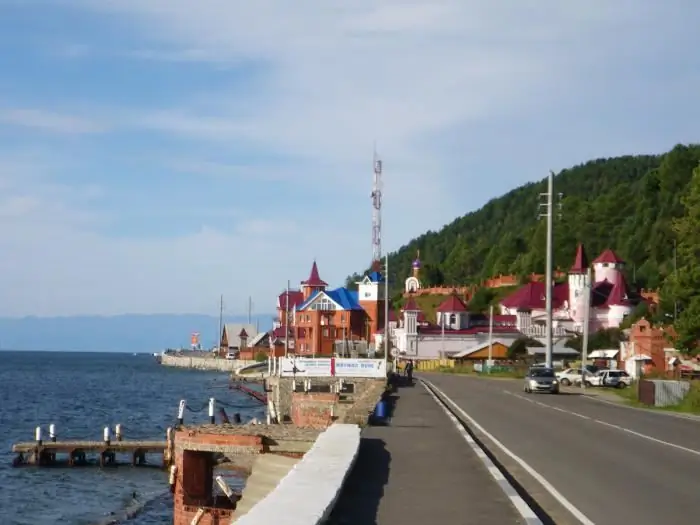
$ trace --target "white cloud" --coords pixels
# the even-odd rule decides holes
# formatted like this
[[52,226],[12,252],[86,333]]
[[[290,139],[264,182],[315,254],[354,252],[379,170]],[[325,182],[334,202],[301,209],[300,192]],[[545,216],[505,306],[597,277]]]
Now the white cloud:
[[87,134],[100,133],[107,130],[101,123],[85,118],[48,111],[29,108],[20,109],[18,108],[10,108],[4,109],[0,108],[0,124],[7,124],[62,134]]
[[[98,113],[98,120],[35,110],[0,110],[0,121],[61,133],[93,133],[122,127],[179,137],[182,147],[160,162],[181,173],[241,181],[263,180],[272,192],[285,192],[286,185],[321,188],[331,196],[327,202],[296,200],[252,203],[249,209],[203,210],[201,201],[182,213],[203,225],[196,233],[165,238],[109,238],[94,228],[111,220],[85,199],[76,205],[68,193],[52,199],[47,192],[21,186],[5,194],[4,214],[12,216],[12,232],[0,232],[0,249],[14,256],[0,261],[0,284],[17,312],[215,311],[219,292],[236,297],[254,295],[257,304],[273,305],[273,294],[287,282],[302,279],[313,256],[317,256],[325,280],[335,281],[367,264],[370,251],[370,192],[372,143],[376,142],[385,162],[385,242],[393,249],[429,228],[435,228],[480,204],[472,195],[481,195],[500,174],[465,169],[463,157],[482,157],[481,166],[517,155],[505,141],[527,140],[540,121],[557,122],[543,134],[540,153],[507,182],[510,187],[547,170],[553,140],[583,141],[574,122],[555,121],[563,106],[581,104],[596,88],[638,89],[643,83],[631,73],[647,57],[674,51],[677,37],[699,7],[689,2],[675,12],[668,4],[622,0],[515,2],[511,0],[358,0],[343,3],[325,0],[291,1],[177,0],[61,0],[63,4],[83,6],[127,26],[121,52],[111,50],[104,59],[118,55],[156,62],[179,62],[185,76],[194,63],[230,68],[232,75],[203,92],[188,93],[183,103],[150,107],[116,107]],[[282,167],[233,161],[229,155],[199,155],[200,150],[226,152],[230,146],[291,159]],[[631,139],[600,134],[576,149],[612,151]],[[482,130],[495,121],[504,122],[492,140],[490,153],[479,152]],[[16,178],[0,175],[0,183],[22,178],[21,162],[5,163]],[[678,99],[678,78],[659,73],[656,83],[672,82]],[[78,56],[92,47],[65,47],[65,56]],[[158,86],[157,63],[143,85]],[[144,222],[165,212],[160,207],[142,215]],[[521,121],[517,132],[510,132],[512,121]]]
[[[225,294],[232,314],[244,310],[246,297],[253,296],[260,312],[273,311],[275,297],[289,278],[294,282],[303,279],[311,263],[311,256],[297,246],[314,246],[320,235],[332,255],[345,244],[357,245],[358,237],[340,234],[316,223],[312,229],[303,228],[294,217],[274,215],[263,203],[257,213],[233,210],[228,217],[203,210],[171,210],[172,215],[184,213],[193,220],[203,220],[201,227],[194,232],[163,236],[111,236],[102,232],[115,218],[101,208],[102,189],[92,186],[68,186],[55,183],[38,155],[34,168],[23,154],[13,158],[0,158],[1,184],[0,211],[3,227],[0,232],[0,287],[3,291],[0,316],[34,315],[115,314],[126,312],[201,312],[215,314],[218,295]],[[332,257],[321,254],[319,263],[326,278],[337,283],[345,276],[342,267],[331,268]],[[348,253],[349,260],[358,265],[365,262]],[[153,220],[148,214],[143,221]],[[154,209],[156,215],[164,210]]]

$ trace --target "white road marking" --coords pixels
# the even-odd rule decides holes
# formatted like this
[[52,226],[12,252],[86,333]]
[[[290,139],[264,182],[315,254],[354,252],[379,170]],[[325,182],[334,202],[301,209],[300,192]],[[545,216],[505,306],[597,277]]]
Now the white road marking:
[[689,453],[700,457],[700,451],[686,447],[670,442],[666,441],[641,433],[632,430],[621,426],[587,416],[573,411],[560,408],[528,398],[527,397],[504,390],[508,395],[530,402],[540,406],[597,423],[607,427],[615,429],[662,445]]
[[[504,453],[513,460],[531,476],[535,479],[565,508],[583,525],[595,525],[595,523],[584,514],[567,499],[550,483],[532,467],[503,444],[478,423],[441,390],[428,380],[423,379],[421,380],[439,393],[441,397],[471,425],[485,436]],[[453,420],[457,420],[454,416],[446,410]],[[535,403],[539,402],[525,398],[522,398]],[[509,484],[510,490],[514,490]],[[434,392],[430,393],[435,397]]]
[[[493,478],[501,488],[521,516],[525,521],[527,525],[544,525],[539,518],[518,493],[502,473],[465,429],[463,424],[443,405],[433,391],[428,388],[425,383],[428,383],[443,395],[445,395],[430,383],[424,379],[422,385],[435,401],[440,406],[464,439],[468,443],[475,453],[482,461]],[[446,400],[450,398],[445,397]]]

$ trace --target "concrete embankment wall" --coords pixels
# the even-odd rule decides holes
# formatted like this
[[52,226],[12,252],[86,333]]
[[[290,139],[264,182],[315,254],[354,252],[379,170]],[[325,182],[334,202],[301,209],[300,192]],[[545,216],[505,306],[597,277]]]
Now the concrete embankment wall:
[[275,489],[253,507],[247,514],[232,522],[241,525],[251,525],[283,523],[287,525],[319,525],[325,523],[352,468],[359,452],[360,438],[360,429],[357,425],[343,424],[334,424],[320,435],[311,449],[280,482]]
[[220,358],[208,357],[197,357],[181,356],[164,354],[161,358],[161,364],[165,366],[202,370],[206,370],[226,372],[232,372],[242,367],[255,363],[255,361],[247,360],[232,360]]

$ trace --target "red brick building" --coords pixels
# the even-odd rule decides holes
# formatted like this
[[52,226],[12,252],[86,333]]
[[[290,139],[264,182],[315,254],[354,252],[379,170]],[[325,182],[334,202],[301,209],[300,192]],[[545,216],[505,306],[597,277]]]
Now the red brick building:
[[338,344],[343,342],[364,341],[370,344],[374,341],[374,336],[384,330],[384,301],[382,297],[383,278],[377,271],[365,276],[358,286],[358,291],[343,288],[329,289],[328,283],[321,279],[317,263],[314,261],[308,278],[300,283],[300,289],[283,292],[278,298],[278,313],[276,326],[272,333],[273,348],[277,354],[279,345],[284,346],[287,333],[289,334],[289,351],[299,355],[324,356],[333,355]]

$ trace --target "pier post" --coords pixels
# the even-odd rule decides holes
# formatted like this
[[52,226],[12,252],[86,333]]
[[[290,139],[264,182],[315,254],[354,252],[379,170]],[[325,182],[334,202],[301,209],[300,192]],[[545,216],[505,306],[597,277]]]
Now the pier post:
[[103,436],[103,440],[105,445],[109,446],[110,444],[111,438],[110,433],[110,429],[109,425],[104,427]]
[[181,400],[179,404],[178,415],[178,423],[179,425],[183,425],[184,421],[184,413],[186,405],[186,401],[184,399],[182,400]]
[[121,424],[117,424],[115,427],[115,432],[116,440],[119,442],[123,441],[122,440],[122,428]]
[[51,442],[56,442],[57,440],[55,425],[56,424],[51,423],[49,426],[49,435]]
[[165,449],[163,455],[163,466],[166,467],[172,463],[174,459],[173,429],[169,426],[166,430],[166,444]]
[[41,446],[42,444],[42,430],[40,426],[37,426],[35,430],[35,439],[37,446]]
[[209,405],[208,410],[209,414],[210,424],[215,424],[215,397],[214,399],[213,397],[209,399]]
[[173,493],[175,492],[176,482],[177,466],[173,464],[170,468],[169,480],[170,492]]
[[241,418],[240,413],[235,413],[234,416],[234,423],[237,424],[241,424]]

